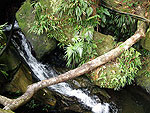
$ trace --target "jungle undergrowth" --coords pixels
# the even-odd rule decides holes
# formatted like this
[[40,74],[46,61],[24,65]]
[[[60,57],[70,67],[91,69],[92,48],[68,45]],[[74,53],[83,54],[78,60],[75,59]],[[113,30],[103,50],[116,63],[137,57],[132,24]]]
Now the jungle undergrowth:
[[[137,28],[132,26],[136,24],[136,20],[131,18],[130,16],[124,15],[115,14],[102,7],[98,7],[95,15],[93,15],[93,10],[90,2],[82,0],[64,0],[56,2],[51,1],[50,6],[52,10],[50,14],[50,9],[48,5],[43,5],[39,2],[33,3],[34,9],[33,13],[35,14],[35,19],[33,27],[29,31],[39,35],[46,32],[48,37],[49,38],[53,38],[60,42],[59,46],[65,49],[65,58],[67,61],[67,66],[73,68],[81,65],[97,56],[96,50],[97,46],[93,38],[94,28],[98,27],[98,31],[106,32],[103,34],[110,34],[116,37],[116,41],[123,41],[132,35]],[[131,84],[134,79],[136,73],[141,65],[140,58],[139,59],[140,54],[135,49],[131,48],[131,49],[126,51],[122,54],[118,60],[119,64],[119,70],[121,74],[117,75],[109,81],[106,73],[100,73],[102,74],[98,79],[98,81],[105,81],[100,83],[102,87],[107,86],[115,88],[113,89],[118,89],[125,86],[127,84]],[[72,35],[68,37],[66,31]]]

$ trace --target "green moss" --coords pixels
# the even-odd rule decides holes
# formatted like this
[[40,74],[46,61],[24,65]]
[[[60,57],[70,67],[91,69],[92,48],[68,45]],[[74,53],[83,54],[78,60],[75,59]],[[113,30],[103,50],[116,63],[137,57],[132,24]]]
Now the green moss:
[[139,71],[136,77],[136,83],[144,89],[146,89],[147,92],[150,93],[150,65],[149,61],[150,63],[149,57],[148,55],[147,61],[148,59],[147,64],[143,65],[142,69],[140,70]]
[[93,38],[96,43],[97,47],[96,51],[99,56],[104,54],[105,53],[109,51],[115,47],[115,42],[113,37],[109,35],[105,35],[95,31],[94,34]]
[[19,26],[23,29],[21,30],[26,31],[31,27],[31,23],[33,23],[34,16],[32,14],[33,9],[31,5],[30,0],[27,0],[22,6],[16,14],[16,17],[19,23]]
[[142,38],[141,44],[143,48],[149,51],[150,51],[150,26],[149,29],[147,33],[146,32],[146,36],[143,40]]

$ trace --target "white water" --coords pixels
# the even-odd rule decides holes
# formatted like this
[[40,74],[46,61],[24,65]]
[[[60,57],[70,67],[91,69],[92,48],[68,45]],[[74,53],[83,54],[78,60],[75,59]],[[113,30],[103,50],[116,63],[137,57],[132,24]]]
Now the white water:
[[[99,99],[98,98],[96,99],[89,96],[81,90],[79,89],[75,89],[71,88],[69,84],[64,82],[62,83],[58,83],[60,84],[53,85],[48,88],[50,88],[64,95],[72,97],[76,97],[79,101],[82,104],[92,109],[92,112],[97,113],[109,113],[109,104],[107,103],[101,104]],[[22,43],[21,47],[16,44],[18,43],[13,42],[16,46],[17,48],[18,46],[18,52],[19,50],[20,54],[28,64],[32,70],[39,80],[43,80],[51,77],[56,75],[55,71],[51,69],[49,70],[48,70],[45,68],[46,66],[36,60],[36,59],[31,53],[31,49],[27,42],[26,38],[25,38],[24,34],[21,33],[23,32],[18,31],[18,33],[22,39],[21,42]]]

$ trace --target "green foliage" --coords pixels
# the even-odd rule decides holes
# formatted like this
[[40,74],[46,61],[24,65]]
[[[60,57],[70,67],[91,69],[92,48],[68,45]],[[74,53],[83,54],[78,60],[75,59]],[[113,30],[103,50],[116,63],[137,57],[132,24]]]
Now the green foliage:
[[27,105],[26,103],[26,107],[29,107],[30,109],[34,109],[40,106],[39,105],[39,104],[34,101],[36,100],[31,100]]
[[[88,27],[91,26],[96,26],[100,22],[96,21],[99,17],[99,15],[95,15],[91,17],[91,15],[93,12],[93,10],[88,1],[82,0],[62,0],[60,4],[55,9],[53,6],[53,12],[49,14],[49,8],[47,5],[43,5],[39,2],[33,4],[34,8],[35,19],[33,27],[30,30],[30,32],[33,32],[39,35],[44,33],[45,32],[46,32],[49,38],[54,38],[59,41],[61,46],[67,45],[66,49],[66,53],[67,65],[73,67],[77,64],[82,64],[89,59],[96,55],[96,51],[93,49],[97,47],[93,40],[93,34],[94,30],[93,27]],[[75,34],[72,39],[68,39],[72,37],[67,37],[65,33],[64,32],[66,26],[70,25],[73,29],[73,31],[69,31],[69,32],[73,32],[73,34]],[[51,2],[51,6],[56,3]],[[104,13],[108,14],[108,11]]]
[[4,37],[3,33],[3,29],[6,24],[2,25],[0,25],[0,50],[2,50],[5,45],[5,42],[3,41],[4,39],[3,35]]
[[148,70],[144,70],[144,71],[143,75],[147,77],[150,77],[150,72]]
[[135,2],[131,0],[123,0],[123,4],[125,4],[130,7],[136,6],[138,3],[138,2],[139,1]]
[[97,55],[95,49],[96,47],[97,49],[97,45],[93,42],[92,38],[93,40],[93,35],[94,29],[92,27],[88,27],[84,29],[83,28],[81,32],[76,32],[76,35],[75,33],[74,38],[72,38],[73,43],[71,43],[67,46],[66,50],[66,54],[65,56],[67,60],[67,66],[75,67],[77,63],[78,64],[81,65],[87,61],[92,58],[96,55]]
[[82,21],[82,16],[86,16],[87,17],[91,16],[91,15],[93,11],[92,7],[90,7],[90,3],[88,1],[84,0],[62,0],[61,6],[58,8],[59,15],[61,18],[63,14],[65,14],[71,17],[75,17],[77,21]]
[[33,12],[35,15],[35,19],[33,27],[30,27],[32,28],[28,31],[30,32],[34,32],[34,33],[39,35],[44,33],[45,32],[49,32],[54,30],[58,30],[59,29],[58,25],[60,21],[53,15],[48,13],[48,7],[46,6],[44,6],[39,2],[31,4],[34,6],[34,10]]
[[142,55],[133,48],[130,48],[130,50],[127,50],[123,53],[125,54],[122,54],[118,60],[119,61],[119,65],[120,71],[123,75],[124,76],[126,77],[126,82],[124,79],[123,83],[126,83],[130,85],[134,79],[136,74],[138,73],[136,72],[140,69],[138,68],[141,68],[141,61],[139,56]]
[[136,75],[138,71],[142,64],[141,63],[140,56],[141,54],[135,50],[135,49],[131,47],[129,50],[124,51],[124,52],[119,58],[118,57],[116,63],[117,61],[116,67],[117,65],[118,69],[116,69],[112,67],[110,69],[112,70],[109,70],[106,74],[106,72],[102,70],[102,71],[98,79],[97,80],[100,85],[100,86],[104,87],[113,88],[116,90],[120,89],[120,88],[125,86],[126,84],[130,85],[133,82]]
[[100,20],[101,18],[101,23],[100,24],[101,26],[105,26],[106,22],[106,16],[111,16],[109,12],[106,8],[100,7],[101,8],[97,8],[97,13],[98,13]]
[[[0,49],[1,51],[6,44],[4,41],[4,37],[2,36],[4,36],[3,31],[3,29],[6,24],[2,25],[0,25]],[[3,64],[0,64],[0,75],[5,77],[6,79],[8,77],[8,73],[7,75],[6,70],[5,72],[3,68],[5,68],[7,66]]]
[[115,13],[110,13],[110,15],[107,15],[105,14],[104,23],[103,21],[100,25],[102,30],[100,30],[106,34],[112,35],[112,36],[116,37],[117,40],[122,41],[126,40],[128,38],[133,35],[136,29],[136,20],[132,18],[130,17],[132,16],[123,15],[122,13],[122,15]]

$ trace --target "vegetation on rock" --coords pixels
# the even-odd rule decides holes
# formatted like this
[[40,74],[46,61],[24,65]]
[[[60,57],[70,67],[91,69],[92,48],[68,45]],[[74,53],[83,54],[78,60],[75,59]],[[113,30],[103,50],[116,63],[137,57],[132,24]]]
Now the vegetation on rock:
[[[54,38],[60,42],[60,46],[64,48],[66,52],[65,58],[67,61],[67,67],[75,67],[80,66],[86,62],[96,57],[101,53],[105,54],[103,53],[108,52],[102,49],[109,48],[108,51],[114,47],[108,47],[109,43],[104,46],[104,40],[108,40],[104,36],[96,38],[96,34],[95,30],[105,32],[105,34],[109,34],[113,35],[115,40],[119,41],[123,41],[132,35],[136,29],[136,20],[129,15],[114,13],[102,6],[98,6],[94,2],[81,0],[68,0],[67,2],[64,0],[60,0],[56,2],[52,0],[50,2],[46,1],[47,4],[45,4],[41,1],[33,3],[34,8],[33,12],[35,15],[34,25],[28,30],[35,33],[39,35],[45,32],[49,38]],[[115,68],[116,68],[117,72],[113,71],[109,67],[106,74],[100,69],[102,76],[97,76],[93,70],[91,77],[96,76],[96,84],[102,87],[106,87],[111,88],[118,89],[125,86],[127,84],[131,84],[134,80],[136,74],[140,66],[141,68],[140,53],[132,48],[117,59],[116,60],[116,65],[111,68]],[[138,5],[138,1],[133,5],[131,1],[124,1],[123,4],[125,4],[129,7]],[[94,12],[93,3],[96,7],[96,12]],[[101,49],[99,45],[103,45]],[[116,43],[114,42],[112,46]],[[104,30],[107,29],[107,31]]]

